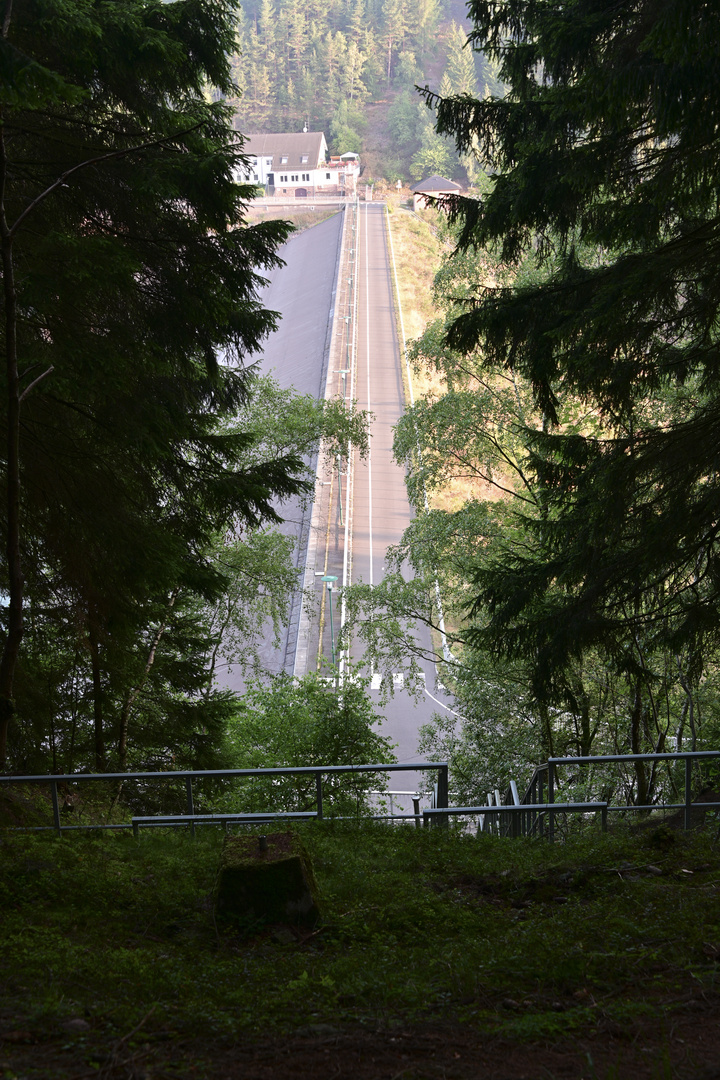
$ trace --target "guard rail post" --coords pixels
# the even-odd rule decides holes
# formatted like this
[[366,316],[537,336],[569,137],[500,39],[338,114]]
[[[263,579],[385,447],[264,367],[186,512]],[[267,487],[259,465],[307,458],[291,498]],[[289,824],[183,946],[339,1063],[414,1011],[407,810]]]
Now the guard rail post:
[[[438,809],[444,809],[448,807],[449,793],[449,774],[448,765],[444,764],[438,768],[437,797],[436,804]],[[447,818],[443,822],[447,828]]]
[[415,825],[418,829],[422,827],[422,819],[420,813],[420,796],[412,796],[413,812],[415,816]]
[[[552,759],[548,759],[548,804],[552,805],[555,801],[554,780],[554,769]],[[554,827],[555,823],[553,810],[549,810],[548,815],[548,838],[550,842],[554,842]]]
[[62,835],[59,806],[57,782],[53,781],[51,785],[51,792],[53,811],[54,821],[58,836]]
[[685,831],[689,831],[691,827],[692,782],[692,767],[693,759],[689,757],[685,759],[685,795],[684,818],[684,827]]
[[[517,838],[525,833],[524,823],[525,813],[513,814],[511,818],[511,834],[513,838]],[[518,791],[516,781],[510,780],[510,789],[514,807],[521,805]]]
[[[539,804],[544,802],[544,795],[543,772],[538,772],[536,778],[536,788],[534,801]],[[537,824],[539,834],[542,834],[542,828],[543,820],[540,814],[533,812],[532,816],[531,829],[534,833]]]
[[[189,817],[194,815],[194,804],[192,786],[192,776],[186,776],[186,811]],[[191,826],[191,835],[195,837],[195,822],[193,819],[190,824]]]
[[315,776],[316,782],[316,792],[317,812],[318,820],[322,820],[323,816],[323,807],[322,784],[322,776],[321,772],[316,772]]

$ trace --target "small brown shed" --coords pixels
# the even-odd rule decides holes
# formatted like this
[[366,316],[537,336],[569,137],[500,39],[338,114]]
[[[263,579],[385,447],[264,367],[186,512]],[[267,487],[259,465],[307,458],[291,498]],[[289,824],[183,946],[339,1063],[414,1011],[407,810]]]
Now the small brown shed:
[[461,189],[457,183],[440,176],[434,175],[420,182],[412,187],[413,201],[413,209],[416,211],[427,206],[428,197],[433,198],[458,193]]

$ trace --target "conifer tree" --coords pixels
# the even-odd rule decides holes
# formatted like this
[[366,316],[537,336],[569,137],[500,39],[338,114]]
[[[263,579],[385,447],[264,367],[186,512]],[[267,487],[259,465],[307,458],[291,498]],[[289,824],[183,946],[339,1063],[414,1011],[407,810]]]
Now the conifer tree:
[[[450,29],[448,48],[448,59],[445,71],[452,96],[468,95],[475,98],[478,92],[474,56],[472,49],[467,40],[467,35],[457,23],[453,22]],[[440,91],[440,97],[448,96],[441,86]]]
[[218,528],[250,526],[275,515],[270,499],[302,489],[297,458],[244,468],[241,455],[256,439],[254,432],[223,434],[218,423],[248,397],[248,361],[276,320],[258,303],[259,268],[277,265],[276,247],[288,232],[284,223],[246,227],[242,216],[249,192],[233,180],[242,155],[226,106],[208,101],[207,86],[232,94],[228,60],[234,43],[231,6],[204,0],[181,0],[173,4],[120,0],[110,5],[79,0],[23,0],[7,10],[0,42],[0,236],[3,278],[0,336],[6,371],[1,418],[3,430],[2,495],[4,499],[3,636],[0,666],[0,767],[4,766],[7,731],[13,714],[14,680],[22,643],[25,591],[31,586],[47,596],[47,581],[64,594],[93,667],[97,764],[103,765],[103,653],[138,631],[137,612],[149,603],[161,607],[179,586],[209,598],[223,583],[202,552]]
[[[694,0],[582,0],[560,7],[531,0],[475,0],[470,5],[473,43],[496,61],[509,93],[479,101],[453,97],[438,103],[438,132],[454,136],[460,154],[476,145],[497,176],[492,190],[482,200],[452,199],[449,216],[461,223],[460,248],[494,245],[509,265],[531,252],[538,263],[535,281],[480,291],[450,329],[448,343],[464,352],[481,348],[490,363],[528,378],[545,429],[532,436],[530,466],[543,493],[543,513],[524,524],[524,545],[509,548],[476,574],[473,641],[502,655],[531,658],[539,696],[569,695],[565,673],[570,660],[595,644],[629,675],[642,673],[642,651],[663,644],[694,649],[720,631],[720,555],[717,538],[720,515],[720,384],[717,174],[720,167],[720,10]],[[570,397],[585,408],[586,422],[573,428],[559,426],[560,403]]]

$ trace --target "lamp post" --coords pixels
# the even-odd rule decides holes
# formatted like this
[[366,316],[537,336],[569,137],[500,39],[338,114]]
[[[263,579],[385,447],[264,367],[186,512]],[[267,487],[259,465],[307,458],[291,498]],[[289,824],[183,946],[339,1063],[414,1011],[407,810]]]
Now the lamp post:
[[337,458],[338,476],[339,503],[340,511],[340,524],[344,526],[343,511],[342,484],[342,457],[341,453],[337,453],[336,458]]
[[330,615],[331,647],[332,662],[335,667],[336,661],[333,619],[332,594],[333,583],[337,581],[337,575],[324,575],[321,580],[326,583]]
[[334,369],[334,373],[338,373],[342,375],[343,387],[343,400],[347,399],[346,398],[346,377],[349,372],[349,367],[344,369]]
[[[351,334],[352,326],[352,316],[347,314],[344,318],[347,324],[346,345],[346,363],[349,370],[350,364]],[[351,302],[349,309],[352,313],[352,304]]]

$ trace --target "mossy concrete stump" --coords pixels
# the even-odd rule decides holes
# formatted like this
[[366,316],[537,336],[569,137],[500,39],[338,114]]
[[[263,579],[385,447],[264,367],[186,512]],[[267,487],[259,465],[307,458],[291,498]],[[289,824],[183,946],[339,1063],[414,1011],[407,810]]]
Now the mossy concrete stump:
[[215,902],[218,915],[240,918],[244,922],[262,922],[266,924],[286,923],[312,926],[319,920],[316,885],[309,855],[298,837],[288,832],[271,834],[226,837],[217,881]]

